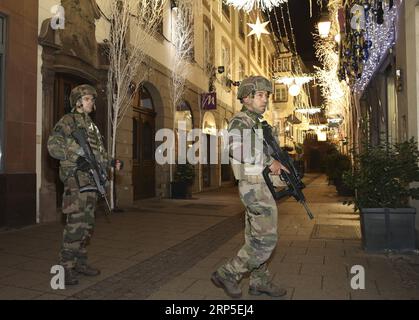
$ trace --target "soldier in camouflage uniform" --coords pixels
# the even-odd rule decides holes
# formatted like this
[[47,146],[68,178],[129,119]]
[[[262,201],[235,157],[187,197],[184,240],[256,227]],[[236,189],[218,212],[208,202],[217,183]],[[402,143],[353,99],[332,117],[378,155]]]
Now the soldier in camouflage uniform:
[[[86,129],[88,140],[97,161],[101,163],[104,168],[109,168],[112,164],[118,171],[122,165],[119,160],[111,161],[105,149],[101,135],[89,115],[95,108],[96,91],[91,85],[81,85],[74,88],[70,95],[71,112],[63,116],[55,126],[48,140],[47,146],[50,154],[53,158],[60,160],[59,176],[64,185],[64,189],[62,209],[63,213],[67,215],[60,255],[60,264],[65,268],[65,283],[70,286],[78,283],[77,274],[83,274],[89,276],[96,276],[101,272],[87,264],[87,253],[86,246],[88,245],[94,229],[95,211],[97,196],[96,192],[86,192],[80,193],[74,174],[77,167],[81,168],[86,165],[86,161],[83,157],[84,152],[71,133],[78,129]],[[78,171],[80,185],[93,185],[88,172]]]
[[[229,135],[229,152],[235,178],[239,181],[239,192],[241,200],[245,207],[245,243],[236,256],[212,274],[211,280],[218,287],[223,288],[227,295],[234,298],[240,298],[242,293],[238,283],[245,273],[250,273],[249,294],[256,295],[265,294],[276,297],[286,295],[286,290],[279,287],[272,282],[267,267],[267,262],[277,244],[277,208],[276,203],[261,174],[265,166],[269,166],[272,174],[279,175],[281,170],[289,171],[279,162],[263,152],[263,148],[258,149],[256,143],[250,145],[251,151],[247,153],[243,150],[250,144],[246,143],[246,135],[251,135],[251,139],[257,139],[258,132],[252,131],[253,126],[257,129],[261,128],[261,120],[269,101],[269,96],[272,92],[272,86],[269,80],[260,76],[255,76],[243,80],[238,90],[238,98],[243,105],[243,109],[231,119],[228,129]],[[263,146],[260,139],[259,146]]]

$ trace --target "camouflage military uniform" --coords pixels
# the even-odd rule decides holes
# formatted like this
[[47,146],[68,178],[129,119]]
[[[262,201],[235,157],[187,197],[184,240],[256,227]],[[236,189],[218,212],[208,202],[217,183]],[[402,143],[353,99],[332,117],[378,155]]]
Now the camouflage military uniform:
[[[108,168],[110,163],[99,131],[97,127],[90,118],[88,114],[80,113],[74,107],[72,112],[63,116],[55,126],[53,131],[49,138],[47,146],[50,154],[53,158],[60,160],[60,169],[59,173],[61,181],[64,183],[64,190],[62,208],[63,213],[67,215],[66,223],[63,234],[63,240],[60,255],[60,264],[66,268],[71,269],[78,265],[87,265],[87,252],[86,248],[93,233],[95,216],[95,209],[97,197],[96,193],[92,192],[88,192],[80,193],[74,175],[77,160],[83,153],[82,149],[76,142],[71,134],[75,130],[82,128],[86,130],[89,143],[97,160],[101,162],[104,168]],[[82,186],[89,184],[93,185],[90,177],[87,173],[79,171],[78,176]]]
[[[223,277],[238,281],[242,278],[243,274],[251,271],[250,280],[250,286],[256,286],[266,284],[269,280],[269,274],[266,263],[275,248],[277,241],[277,207],[274,199],[262,177],[261,173],[251,175],[244,172],[241,173],[241,177],[237,177],[235,172],[236,178],[239,178],[239,192],[241,200],[245,207],[245,245],[241,248],[236,256],[216,271]],[[237,149],[242,149],[242,140],[245,129],[250,130],[253,126],[259,127],[262,116],[243,107],[240,113],[236,114],[230,122],[228,129],[230,136],[241,133],[242,137],[233,137],[230,144],[230,155],[234,154]],[[254,165],[256,161],[257,152],[253,149],[250,157],[243,159],[246,164]],[[274,160],[268,155],[262,153],[263,166],[270,165]]]

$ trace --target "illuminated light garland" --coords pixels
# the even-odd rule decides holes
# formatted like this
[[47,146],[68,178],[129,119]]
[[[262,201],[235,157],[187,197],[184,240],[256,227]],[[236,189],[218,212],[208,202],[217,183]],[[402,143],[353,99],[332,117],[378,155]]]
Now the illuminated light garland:
[[[287,4],[286,2],[286,6],[288,17],[290,27],[291,35],[293,42],[296,55],[297,53],[297,44],[294,31],[289,8],[288,2]],[[306,82],[303,87],[307,95],[309,101],[308,102],[311,106],[312,102],[311,95],[309,85],[308,87],[308,82]],[[303,72],[301,64],[298,58],[297,57],[297,62],[299,69],[300,74],[304,73]],[[282,9],[281,7],[281,11],[282,13]],[[319,3],[320,0],[318,0]]]
[[324,130],[328,129],[328,125],[324,125],[318,124],[320,125],[309,125],[309,129],[311,129],[317,131]]
[[[298,54],[297,45],[296,41],[295,34],[291,18],[288,2],[284,5],[288,16],[288,22],[290,29],[290,37],[288,34],[283,6],[279,6],[282,18],[284,30],[287,38],[290,44],[290,48],[295,55],[295,59],[296,61],[295,66],[295,70],[298,75],[302,75],[303,71],[301,63]],[[307,81],[306,83],[302,84],[301,86],[305,93],[308,101],[307,102],[308,105],[312,105],[310,89]],[[320,124],[320,119],[318,118],[316,113],[316,121]],[[301,96],[297,96],[300,98],[301,100]],[[275,11],[274,10],[276,16],[276,9]],[[293,44],[293,49],[291,46]]]
[[259,9],[271,11],[273,8],[278,6],[283,3],[287,2],[289,0],[225,0],[225,3],[234,7],[237,9],[242,10],[249,12],[256,8],[261,8]]
[[[336,47],[336,43],[333,36],[326,39],[321,38],[317,35],[315,43],[316,54],[322,66],[321,68],[315,66],[316,74],[316,79],[321,90],[322,96],[324,97],[326,106],[327,114],[345,114],[345,110],[348,110],[350,93],[349,87],[345,81],[340,81],[338,77],[339,63],[339,56],[335,49]],[[336,16],[341,2],[340,0],[330,0],[328,8],[330,17]],[[339,29],[338,22],[336,19],[332,19],[331,34],[337,33]]]
[[309,108],[301,107],[303,108],[299,108],[295,109],[295,112],[299,113],[312,115],[318,113],[320,113],[322,109],[321,108],[317,108],[313,107]]
[[391,47],[395,45],[396,37],[395,27],[397,24],[399,3],[395,2],[392,9],[390,9],[388,4],[383,3],[385,15],[384,23],[380,25],[376,24],[370,16],[367,22],[367,40],[372,41],[372,45],[369,51],[370,56],[364,65],[361,78],[356,80],[353,86],[354,91],[358,94],[362,94],[362,93],[373,77],[378,67],[386,55],[386,53]]
[[275,79],[277,83],[284,84],[289,86],[290,85],[294,82],[298,85],[301,86],[313,80],[313,77],[309,76],[297,76],[293,77],[280,77],[276,79]]
[[340,123],[344,120],[340,118],[330,118],[326,120],[329,122],[327,123],[333,123],[331,124],[335,123],[334,124]]

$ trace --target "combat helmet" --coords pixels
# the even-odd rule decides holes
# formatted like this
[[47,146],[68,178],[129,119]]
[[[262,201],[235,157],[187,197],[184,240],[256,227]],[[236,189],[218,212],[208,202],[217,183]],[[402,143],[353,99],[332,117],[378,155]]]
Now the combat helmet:
[[273,92],[272,87],[271,81],[270,81],[264,77],[260,76],[250,76],[252,77],[245,78],[241,83],[238,89],[237,97],[240,101],[241,100],[246,97],[253,93],[253,94],[257,91],[266,91],[270,93],[272,93]]
[[70,104],[72,109],[76,108],[76,104],[79,99],[86,95],[93,95],[95,99],[97,96],[97,92],[95,88],[90,85],[86,84],[82,84],[84,85],[75,86],[77,87],[73,88],[70,94]]

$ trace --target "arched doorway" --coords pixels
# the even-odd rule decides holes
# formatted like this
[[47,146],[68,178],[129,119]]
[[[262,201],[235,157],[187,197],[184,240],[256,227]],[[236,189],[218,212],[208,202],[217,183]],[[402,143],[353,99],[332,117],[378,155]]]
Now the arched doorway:
[[218,143],[217,138],[217,128],[215,118],[211,111],[208,111],[204,114],[202,127],[203,129],[203,134],[202,139],[206,140],[206,149],[203,157],[201,157],[202,161],[202,167],[203,187],[206,188],[211,187],[214,183],[219,181],[216,177],[216,165],[211,163],[211,157],[218,157],[217,150]]
[[142,84],[137,92],[133,104],[133,162],[133,167],[132,172],[133,178],[134,200],[155,197],[155,119],[156,115],[154,107],[154,102],[149,90]]
[[[69,109],[68,96],[74,86],[83,83],[91,84],[96,88],[98,95],[96,102],[98,112],[93,117],[97,126],[107,142],[107,131],[108,117],[106,85],[108,76],[106,69],[97,66],[108,63],[103,59],[106,46],[96,43],[94,23],[100,18],[100,11],[94,1],[79,1],[73,5],[68,2],[63,3],[67,17],[74,17],[72,27],[62,30],[54,30],[51,26],[50,19],[45,19],[40,27],[38,43],[42,48],[42,63],[40,84],[42,84],[42,119],[38,123],[42,129],[42,142],[41,149],[37,156],[37,173],[39,204],[38,218],[40,222],[57,221],[61,217],[57,213],[57,203],[61,209],[62,188],[57,182],[57,163],[52,164],[47,148],[47,141],[57,120]],[[72,49],[72,54],[68,54],[68,48]],[[84,17],[82,20],[76,17]]]

